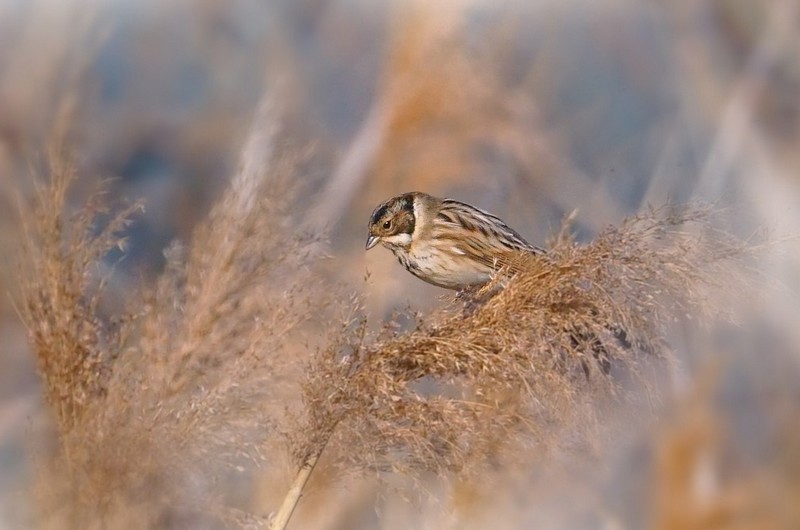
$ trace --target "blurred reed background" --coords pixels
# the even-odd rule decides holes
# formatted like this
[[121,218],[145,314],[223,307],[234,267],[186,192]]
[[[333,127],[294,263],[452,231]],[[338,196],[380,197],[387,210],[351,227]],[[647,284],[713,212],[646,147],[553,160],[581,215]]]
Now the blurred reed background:
[[[128,253],[113,252],[103,261],[113,272],[101,312],[115,315],[140,285],[152,284],[167,265],[164,251],[174,239],[186,241],[249,158],[241,154],[260,130],[273,157],[293,157],[297,198],[285,204],[285,220],[326,237],[318,295],[308,295],[315,314],[326,314],[333,286],[362,293],[373,327],[399,308],[427,309],[443,304],[443,292],[406,274],[387,250],[363,251],[367,217],[377,202],[404,191],[418,190],[471,202],[498,214],[532,242],[543,243],[576,208],[575,229],[580,242],[650,205],[703,199],[721,206],[724,227],[745,239],[765,228],[774,244],[761,248],[751,266],[759,271],[759,297],[745,296],[718,310],[733,313],[739,326],[712,330],[713,341],[674,336],[680,367],[674,390],[657,422],[596,444],[582,473],[566,472],[533,455],[524,470],[501,479],[494,493],[401,476],[334,479],[323,469],[302,502],[294,528],[797,528],[800,523],[800,286],[800,2],[789,0],[563,1],[342,1],[4,0],[0,2],[0,355],[0,527],[74,527],[36,494],[47,481],[47,461],[58,439],[15,299],[20,272],[15,263],[22,234],[19,212],[34,200],[34,178],[54,137],[66,138],[76,157],[79,177],[67,200],[73,209],[81,205],[99,180],[111,176],[111,198],[143,199],[146,208],[126,231]],[[276,455],[253,480],[233,483],[224,495],[244,512],[265,515],[276,507],[292,473],[288,458]],[[314,322],[305,322],[286,352],[299,352],[322,340]],[[160,519],[157,527],[218,527],[207,519]],[[275,407],[294,407],[300,396],[283,390]],[[556,430],[546,434],[557,447],[571,434]]]

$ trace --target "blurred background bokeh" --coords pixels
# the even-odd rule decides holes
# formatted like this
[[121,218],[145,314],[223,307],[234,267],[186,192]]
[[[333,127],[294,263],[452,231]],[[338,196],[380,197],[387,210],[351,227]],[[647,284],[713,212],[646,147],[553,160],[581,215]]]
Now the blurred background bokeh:
[[[233,0],[0,0],[0,431],[0,527],[27,528],[32,510],[27,492],[33,477],[37,436],[48,422],[25,330],[14,308],[15,250],[20,234],[16,208],[30,199],[34,185],[32,174],[54,134],[65,134],[78,156],[81,176],[73,198],[77,205],[98,179],[113,177],[113,197],[145,200],[146,211],[130,229],[130,252],[116,267],[113,294],[119,299],[164,266],[163,250],[174,238],[185,240],[228,183],[254,120],[274,120],[273,150],[304,153],[299,183],[314,226],[329,233],[327,272],[333,280],[365,293],[368,310],[378,321],[397,307],[425,308],[439,304],[444,293],[409,276],[386,250],[363,251],[366,220],[376,203],[401,192],[417,190],[464,200],[497,213],[533,242],[540,244],[577,208],[576,229],[580,241],[646,206],[700,199],[721,205],[727,229],[745,238],[764,228],[776,243],[763,249],[756,265],[765,280],[764,299],[740,301],[738,339],[678,348],[687,376],[666,420],[622,447],[601,449],[608,470],[587,472],[587,483],[557,492],[592,490],[584,513],[554,491],[536,502],[526,495],[471,499],[475,529],[492,509],[506,513],[508,528],[755,528],[794,527],[800,520],[800,325],[800,57],[800,2],[789,0],[602,0],[454,1],[392,0]],[[434,508],[412,508],[355,488],[346,500],[334,484],[308,501],[326,508],[307,517],[318,528],[464,528]]]

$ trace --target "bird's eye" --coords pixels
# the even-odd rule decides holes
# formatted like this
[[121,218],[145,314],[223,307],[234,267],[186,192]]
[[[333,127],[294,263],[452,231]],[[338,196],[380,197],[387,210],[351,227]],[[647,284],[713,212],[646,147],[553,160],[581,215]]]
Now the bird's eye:
[[390,229],[392,225],[392,221],[391,220],[387,220],[385,221],[384,221],[383,225],[382,225],[384,229]]

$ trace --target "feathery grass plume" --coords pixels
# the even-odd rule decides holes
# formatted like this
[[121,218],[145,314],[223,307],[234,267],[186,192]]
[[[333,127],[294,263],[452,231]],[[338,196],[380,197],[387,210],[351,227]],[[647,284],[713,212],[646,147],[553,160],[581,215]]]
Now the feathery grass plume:
[[[37,206],[28,218],[23,218],[25,234],[19,271],[22,300],[20,310],[29,331],[37,357],[39,372],[43,379],[47,401],[52,408],[62,434],[67,435],[83,420],[88,408],[107,394],[109,361],[113,353],[110,346],[116,339],[96,314],[103,288],[104,279],[97,276],[97,263],[114,247],[124,248],[125,238],[121,235],[130,222],[131,216],[143,207],[137,203],[111,215],[102,188],[89,199],[85,208],[68,215],[65,209],[67,193],[76,176],[75,160],[55,147],[50,153],[44,170],[51,178],[49,184],[37,184]],[[98,225],[99,218],[109,216],[104,225]]]
[[220,488],[233,476],[266,460],[265,451],[276,419],[283,415],[287,382],[299,377],[292,333],[308,322],[326,302],[309,265],[319,259],[318,238],[298,232],[293,202],[294,157],[273,160],[268,149],[257,149],[243,155],[270,158],[263,164],[245,160],[229,188],[186,246],[176,243],[167,252],[167,267],[155,285],[130,294],[129,313],[107,321],[98,316],[97,307],[104,279],[93,272],[111,247],[122,245],[121,233],[139,204],[122,211],[98,229],[98,215],[108,211],[100,195],[72,216],[65,216],[67,192],[75,177],[75,166],[59,151],[51,156],[47,182],[41,186],[36,213],[32,216],[24,255],[23,314],[60,433],[60,455],[41,477],[42,526],[93,528],[138,528],[174,526],[229,520],[232,513]]
[[712,229],[709,209],[667,207],[627,219],[619,228],[611,227],[583,246],[562,235],[545,256],[520,256],[514,267],[521,271],[510,280],[500,273],[484,292],[499,292],[469,312],[452,306],[419,318],[411,331],[397,331],[389,325],[375,337],[367,334],[365,321],[355,315],[347,324],[339,341],[320,351],[308,367],[304,387],[305,421],[291,442],[302,470],[312,469],[323,450],[349,470],[366,469],[409,472],[425,470],[460,473],[480,471],[523,445],[532,445],[545,452],[549,440],[542,434],[560,426],[583,429],[587,441],[603,403],[638,401],[647,405],[660,392],[645,368],[672,360],[666,341],[669,325],[687,315],[705,315],[706,292],[727,277],[747,251],[746,244]]

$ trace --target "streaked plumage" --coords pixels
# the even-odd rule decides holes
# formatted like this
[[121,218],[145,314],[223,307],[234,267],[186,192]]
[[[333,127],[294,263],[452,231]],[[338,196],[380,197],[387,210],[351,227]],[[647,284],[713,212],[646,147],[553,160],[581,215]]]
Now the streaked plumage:
[[391,250],[406,269],[422,280],[441,287],[459,290],[482,285],[489,281],[497,270],[508,263],[515,252],[542,253],[542,249],[532,245],[495,215],[462,202],[449,199],[440,199],[421,192],[411,192],[390,199],[379,205],[373,212],[369,220],[367,250],[379,243]]

